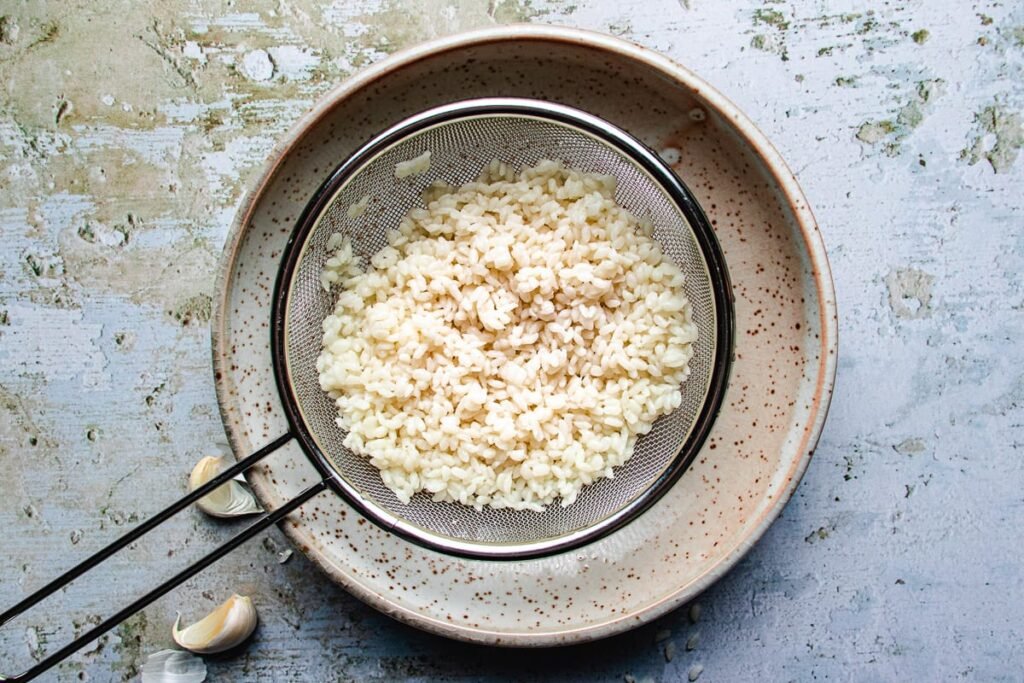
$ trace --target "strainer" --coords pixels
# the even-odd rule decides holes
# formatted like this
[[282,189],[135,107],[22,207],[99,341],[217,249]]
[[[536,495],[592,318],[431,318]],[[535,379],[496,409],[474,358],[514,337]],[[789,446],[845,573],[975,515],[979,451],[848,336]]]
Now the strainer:
[[[434,550],[470,558],[510,560],[537,557],[570,550],[622,527],[656,502],[685,470],[704,441],[721,404],[731,361],[733,324],[731,292],[725,263],[712,229],[695,199],[673,171],[641,142],[604,120],[567,106],[527,99],[491,98],[450,103],[409,118],[378,135],[338,166],[307,205],[285,248],[273,298],[271,344],[275,375],[290,430],[201,488],[183,498],[1,615],[0,625],[24,611],[295,437],[323,479],[260,519],[245,531],[13,680],[29,680],[329,487],[382,528]],[[349,237],[356,255],[368,258],[386,244],[386,235],[409,209],[422,204],[422,192],[438,179],[455,186],[473,180],[495,158],[517,169],[551,158],[583,172],[613,175],[617,180],[616,201],[639,217],[648,219],[665,254],[682,269],[698,335],[680,408],[656,421],[651,431],[637,441],[634,456],[609,477],[584,488],[572,506],[551,505],[543,512],[485,508],[480,511],[456,503],[434,502],[424,493],[403,504],[383,483],[377,468],[342,445],[345,433],[337,424],[335,403],[320,389],[315,361],[321,349],[322,321],[333,310],[334,295],[320,285],[330,235],[339,232]],[[429,171],[402,179],[396,178],[395,165],[430,151]],[[368,197],[367,209],[358,216],[350,216],[349,207]]]
[[[720,397],[728,362],[730,311],[725,268],[711,230],[694,199],[671,170],[638,141],[604,121],[569,107],[523,99],[484,99],[453,103],[413,117],[385,132],[342,164],[321,188],[300,219],[288,247],[279,276],[273,314],[273,351],[278,387],[297,437],[347,499],[368,517],[391,531],[434,549],[465,556],[504,559],[536,556],[565,550],[591,540],[629,521],[658,498],[683,470],[705,436]],[[654,224],[654,235],[666,253],[683,270],[699,336],[680,408],[657,422],[651,432],[638,440],[635,455],[610,477],[585,488],[572,506],[550,505],[545,512],[484,509],[480,511],[455,503],[436,503],[425,493],[404,504],[382,483],[379,472],[369,462],[341,445],[345,432],[336,424],[337,410],[319,384],[315,365],[323,333],[321,323],[334,307],[334,297],[320,286],[329,237],[337,231],[349,237],[355,254],[367,258],[386,245],[386,234],[409,209],[422,204],[421,193],[439,179],[455,186],[474,180],[494,158],[518,169],[554,158],[582,171],[614,175],[617,181],[616,201]],[[401,180],[395,179],[396,164],[415,158],[430,151],[429,171]],[[359,217],[350,217],[348,208],[369,197],[369,206]]]

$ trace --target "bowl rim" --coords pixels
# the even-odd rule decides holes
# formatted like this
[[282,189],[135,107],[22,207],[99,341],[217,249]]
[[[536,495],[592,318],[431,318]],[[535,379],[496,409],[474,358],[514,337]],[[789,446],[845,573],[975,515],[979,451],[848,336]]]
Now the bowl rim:
[[[306,133],[345,99],[383,77],[418,62],[446,53],[486,44],[523,41],[567,43],[609,52],[651,68],[685,87],[718,112],[748,146],[758,154],[785,197],[804,241],[818,295],[821,353],[818,360],[817,383],[800,443],[796,447],[799,456],[786,473],[786,482],[776,499],[763,511],[749,533],[697,579],[629,613],[597,623],[555,631],[513,633],[461,626],[423,615],[353,581],[320,552],[313,537],[291,523],[279,525],[293,543],[312,559],[330,578],[367,604],[405,623],[433,633],[468,642],[514,647],[541,647],[586,642],[616,634],[648,622],[693,599],[732,568],[765,533],[795,491],[813,455],[825,421],[833,392],[838,352],[838,323],[835,292],[828,259],[817,222],[791,169],[761,131],[731,101],[690,70],[658,52],[623,39],[583,29],[537,24],[514,24],[462,32],[404,48],[350,76],[323,95],[275,144],[259,172],[248,183],[228,232],[216,276],[211,341],[216,397],[225,431],[236,457],[248,455],[227,407],[230,398],[225,382],[229,353],[226,324],[230,281],[241,241],[265,189]],[[265,504],[279,496],[256,480],[252,487]]]

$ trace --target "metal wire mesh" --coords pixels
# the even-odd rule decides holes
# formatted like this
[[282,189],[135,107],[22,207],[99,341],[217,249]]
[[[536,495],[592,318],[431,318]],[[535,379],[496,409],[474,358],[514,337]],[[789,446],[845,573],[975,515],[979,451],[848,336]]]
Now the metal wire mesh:
[[[640,164],[614,144],[568,123],[524,115],[500,114],[459,117],[407,135],[356,169],[328,201],[306,237],[286,295],[285,351],[294,393],[302,419],[316,444],[344,480],[367,500],[424,534],[440,549],[450,543],[499,544],[513,553],[517,547],[567,536],[601,523],[641,498],[675,461],[707,398],[717,345],[715,300],[708,266],[688,219],[666,191]],[[618,182],[616,201],[640,217],[650,219],[663,250],[686,274],[685,288],[699,332],[688,380],[682,384],[682,406],[656,421],[651,432],[638,440],[633,458],[615,470],[615,476],[585,487],[574,504],[564,508],[556,501],[544,512],[485,509],[481,511],[454,503],[438,503],[421,493],[404,505],[382,482],[379,473],[367,460],[341,445],[346,433],[336,424],[336,405],[319,387],[316,360],[321,348],[322,321],[331,312],[336,294],[323,291],[319,276],[329,255],[325,244],[335,231],[348,235],[357,254],[367,259],[386,244],[385,236],[411,207],[422,206],[421,192],[437,179],[456,186],[474,179],[495,158],[517,169],[554,158],[577,170],[614,175]],[[395,179],[395,164],[431,151],[429,172],[400,180]],[[370,198],[367,210],[356,218],[349,217],[348,208],[366,196]]]

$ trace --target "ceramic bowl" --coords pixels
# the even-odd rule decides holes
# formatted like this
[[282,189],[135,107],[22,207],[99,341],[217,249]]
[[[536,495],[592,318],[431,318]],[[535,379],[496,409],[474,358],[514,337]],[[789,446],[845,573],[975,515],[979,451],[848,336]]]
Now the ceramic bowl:
[[[511,562],[458,559],[415,546],[370,524],[332,493],[323,493],[306,504],[282,526],[293,542],[333,579],[370,605],[406,623],[453,638],[499,645],[538,646],[574,643],[611,635],[648,621],[688,601],[736,563],[778,515],[807,466],[825,418],[834,378],[837,330],[834,293],[824,248],[812,214],[794,177],[770,143],[736,107],[690,71],[651,51],[608,36],[558,27],[512,26],[447,37],[397,53],[338,85],[279,143],[240,207],[222,258],[213,331],[213,352],[218,399],[234,452],[241,458],[288,430],[270,360],[270,302],[282,250],[307,201],[334,167],[372,135],[416,112],[460,98],[514,96],[552,100],[595,114],[632,133],[671,162],[706,210],[723,248],[733,282],[736,319],[735,360],[723,407],[701,452],[686,473],[655,506],[630,525],[579,550],[546,558]],[[248,477],[265,508],[274,508],[320,477],[293,441],[253,469]]]

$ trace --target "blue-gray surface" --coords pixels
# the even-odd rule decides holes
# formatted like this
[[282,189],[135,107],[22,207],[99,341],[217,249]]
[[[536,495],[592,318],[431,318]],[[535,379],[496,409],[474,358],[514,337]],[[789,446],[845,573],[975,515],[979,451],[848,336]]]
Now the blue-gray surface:
[[[337,589],[301,556],[277,563],[286,542],[275,528],[58,668],[56,680],[132,680],[146,654],[170,644],[169,625],[177,608],[193,619],[233,591],[257,596],[262,622],[256,638],[238,654],[208,660],[212,680],[687,680],[1024,680],[1024,542],[1022,319],[1024,140],[1024,8],[1018,3],[937,0],[897,3],[725,0],[554,2],[522,0],[351,0],[242,3],[174,0],[151,9],[147,3],[3,3],[0,7],[0,159],[0,523],[5,531],[0,567],[0,603],[7,604],[177,495],[190,465],[222,438],[209,363],[208,325],[215,264],[242,187],[279,135],[329,86],[361,65],[413,41],[461,29],[517,20],[566,23],[621,34],[672,55],[714,83],[757,121],[796,170],[817,212],[832,261],[839,299],[842,343],[836,394],[822,443],[786,513],[736,569],[700,598],[700,616],[685,609],[620,638],[570,649],[529,652],[501,651],[448,642],[394,623]],[[232,531],[191,511],[96,574],[0,631],[3,671],[23,666]]]

